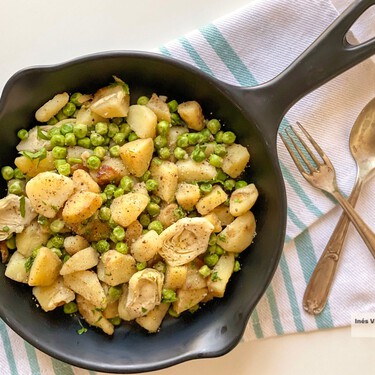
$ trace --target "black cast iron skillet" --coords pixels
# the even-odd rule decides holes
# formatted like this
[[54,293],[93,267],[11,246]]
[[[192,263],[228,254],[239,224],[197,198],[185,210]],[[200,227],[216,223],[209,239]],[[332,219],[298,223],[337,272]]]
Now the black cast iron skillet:
[[[261,195],[254,212],[257,219],[257,234],[254,244],[242,256],[242,271],[234,275],[224,298],[209,303],[193,315],[185,314],[179,319],[167,318],[159,333],[151,335],[134,326],[120,328],[111,338],[93,329],[82,335],[75,333],[79,327],[77,320],[57,311],[48,314],[37,308],[31,297],[30,288],[13,282],[3,276],[5,266],[1,266],[0,289],[0,317],[13,329],[34,346],[54,357],[77,366],[98,371],[120,373],[143,372],[163,368],[191,359],[223,355],[232,349],[240,340],[251,312],[267,288],[276,269],[283,245],[286,222],[286,196],[276,150],[276,135],[281,118],[295,102],[314,89],[373,54],[375,50],[375,39],[354,47],[346,41],[346,33],[353,23],[375,0],[357,1],[328,28],[323,35],[284,72],[266,84],[250,88],[235,87],[219,81],[184,63],[154,54],[134,52],[113,52],[88,56],[56,66],[31,68],[17,73],[6,84],[0,103],[0,120],[1,138],[0,159],[1,165],[11,164],[15,157],[16,131],[20,128],[34,125],[33,115],[36,109],[57,92],[92,91],[112,81],[112,74],[123,78],[130,86],[134,98],[156,92],[181,101],[194,99],[200,102],[206,114],[213,113],[238,135],[238,140],[249,147],[252,157],[247,177],[256,183]],[[4,184],[0,187],[5,195]]]

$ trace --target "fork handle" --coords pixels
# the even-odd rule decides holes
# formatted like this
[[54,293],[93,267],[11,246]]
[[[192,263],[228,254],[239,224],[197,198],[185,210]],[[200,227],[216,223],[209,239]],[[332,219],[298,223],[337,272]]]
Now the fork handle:
[[366,244],[375,259],[375,233],[371,230],[354,209],[352,205],[348,203],[348,202],[338,190],[336,190],[331,193],[336,199],[341,206],[343,208],[360,235]]
[[[319,314],[325,307],[332,284],[333,283],[337,268],[342,252],[343,245],[346,237],[350,220],[346,213],[343,212],[319,260],[311,276],[305,291],[303,299],[303,306],[304,310],[311,314]],[[348,200],[348,201],[353,207],[355,206],[363,186],[363,179],[359,176]]]

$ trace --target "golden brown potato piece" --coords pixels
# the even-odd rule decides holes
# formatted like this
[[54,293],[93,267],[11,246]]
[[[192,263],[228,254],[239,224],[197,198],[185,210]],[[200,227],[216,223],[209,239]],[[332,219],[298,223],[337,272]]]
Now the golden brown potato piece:
[[233,144],[227,147],[227,155],[223,159],[222,170],[232,178],[237,178],[244,170],[250,159],[250,155],[246,147],[239,144]]
[[175,194],[177,189],[178,181],[178,169],[175,163],[167,161],[163,161],[160,165],[153,163],[150,169],[151,174],[153,178],[157,181],[158,185],[155,194],[163,200],[168,203],[170,203],[175,200]]
[[136,220],[146,207],[149,202],[150,198],[140,193],[129,193],[114,199],[110,207],[112,214],[112,219],[118,224],[124,227],[126,227]]
[[71,197],[69,198],[64,207],[62,213],[63,218],[67,225],[72,225],[80,223],[85,220],[89,218],[101,207],[102,203],[102,199],[99,194],[88,191],[81,191],[76,193]]
[[213,189],[210,193],[201,198],[196,205],[196,209],[201,215],[205,215],[212,211],[212,210],[226,201],[228,197],[224,190],[219,186],[217,186],[213,188]]
[[155,138],[156,134],[157,119],[157,115],[149,108],[147,106],[141,105],[136,104],[129,107],[129,113],[127,117],[127,122],[130,126],[132,130],[136,133],[138,137],[142,139],[149,138]]
[[90,175],[89,173],[82,169],[78,169],[73,172],[72,179],[74,183],[76,192],[83,191],[89,191],[95,193],[100,193],[101,191],[99,186],[93,179]]
[[178,186],[176,193],[176,199],[179,205],[183,208],[188,211],[192,210],[197,203],[200,198],[200,190],[198,185],[191,184],[187,183],[180,183]]
[[28,282],[29,286],[48,286],[54,283],[57,278],[58,278],[62,263],[58,256],[50,249],[46,247],[41,247],[38,251],[36,256],[31,267]]
[[153,93],[150,99],[146,105],[149,108],[156,114],[158,122],[159,121],[165,120],[169,123],[171,122],[171,118],[169,108],[166,102],[160,98],[157,94]]
[[170,304],[168,303],[162,303],[158,305],[154,307],[154,309],[150,311],[145,315],[141,317],[136,318],[136,322],[150,333],[154,333],[157,332],[165,316],[168,311]]
[[258,190],[254,184],[249,184],[249,185],[235,190],[231,195],[230,200],[230,204],[229,206],[231,214],[236,217],[244,214],[252,208],[256,201],[258,197]]
[[180,289],[177,292],[177,301],[173,303],[173,308],[177,314],[179,314],[193,307],[203,300],[207,296],[208,292],[207,288],[202,288],[200,289],[190,289],[186,290]]
[[234,258],[234,254],[229,252],[222,255],[217,263],[212,270],[211,276],[207,282],[208,289],[210,294],[215,297],[223,297],[224,295],[227,284],[233,272],[235,260]]
[[54,159],[51,152],[47,151],[46,158],[42,159],[43,160],[37,159],[31,159],[25,156],[20,156],[16,158],[14,162],[17,167],[29,178],[34,177],[40,173],[54,170],[55,168],[54,163]]
[[177,109],[178,113],[190,129],[198,131],[202,130],[204,127],[204,118],[203,114],[202,109],[199,103],[195,101],[188,101],[183,103],[179,104]]
[[90,246],[86,248],[81,250],[70,257],[63,265],[60,271],[60,275],[64,275],[79,271],[87,270],[97,265],[99,260],[98,253],[95,249]]
[[152,156],[154,150],[154,146],[152,138],[147,138],[143,139],[138,139],[124,144],[120,149],[120,155],[123,162],[130,173],[137,177],[141,177],[148,169]]

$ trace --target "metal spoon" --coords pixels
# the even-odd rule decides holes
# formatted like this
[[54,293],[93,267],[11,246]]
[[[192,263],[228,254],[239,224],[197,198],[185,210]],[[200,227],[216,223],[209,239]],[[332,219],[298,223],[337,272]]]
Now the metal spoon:
[[[306,311],[311,314],[318,314],[324,309],[334,278],[350,220],[344,212],[340,218],[316,266],[305,291],[303,299],[303,306]],[[356,181],[348,201],[354,207],[358,199],[365,180],[373,176],[375,168],[375,97],[361,111],[354,124],[350,134],[349,145],[351,153],[357,165],[357,172]]]

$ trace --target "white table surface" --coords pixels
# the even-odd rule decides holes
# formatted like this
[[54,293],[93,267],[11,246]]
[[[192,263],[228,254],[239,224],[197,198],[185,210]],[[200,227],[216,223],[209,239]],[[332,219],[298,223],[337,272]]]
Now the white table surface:
[[[0,0],[0,42],[1,47],[0,62],[0,92],[10,76],[19,69],[33,65],[58,63],[85,54],[108,50],[151,50],[169,41],[249,3],[251,0],[145,0],[138,1],[108,0],[52,1],[48,0]],[[220,358],[190,361],[168,369],[154,372],[155,375],[186,374],[199,373],[207,375],[218,375],[231,373],[242,374],[272,375],[317,374],[336,374],[345,375],[352,374],[369,375],[375,373],[375,338],[352,338],[349,327],[304,334],[299,334],[255,341],[240,344],[230,353]]]

